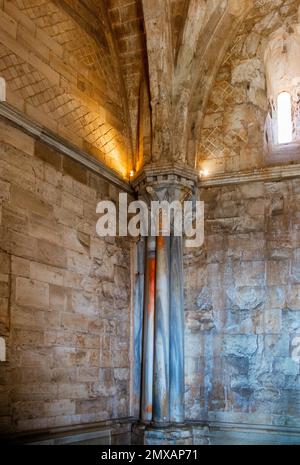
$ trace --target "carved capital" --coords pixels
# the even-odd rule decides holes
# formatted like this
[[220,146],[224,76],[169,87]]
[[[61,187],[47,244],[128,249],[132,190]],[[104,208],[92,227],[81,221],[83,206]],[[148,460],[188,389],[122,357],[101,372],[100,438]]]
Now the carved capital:
[[198,175],[196,171],[184,165],[166,162],[148,165],[136,176],[132,183],[133,187],[140,197],[150,202],[153,201],[167,201],[171,202],[176,201],[183,201],[187,200],[193,196],[197,187]]

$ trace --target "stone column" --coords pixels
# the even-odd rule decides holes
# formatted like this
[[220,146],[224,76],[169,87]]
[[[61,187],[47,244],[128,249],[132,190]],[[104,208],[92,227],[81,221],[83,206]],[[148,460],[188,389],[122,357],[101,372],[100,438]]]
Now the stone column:
[[[157,432],[162,430],[166,431],[176,425],[181,428],[184,421],[184,332],[183,257],[183,237],[175,236],[173,228],[171,235],[167,237],[162,232],[162,222],[160,222],[160,228],[155,247],[153,238],[148,239],[146,267],[144,321],[142,407],[142,421],[148,423],[155,427]],[[151,200],[161,201],[166,200],[170,203],[174,201],[181,202],[194,191],[197,177],[194,171],[181,166],[166,163],[148,166],[136,179],[134,185],[141,197]],[[152,260],[156,256],[154,269]]]
[[171,236],[171,250],[170,254],[171,258],[170,271],[170,421],[173,423],[180,423],[184,422],[184,399],[185,383],[184,360],[184,295],[183,291],[184,287],[183,272],[183,241],[181,237]]
[[170,337],[169,339],[170,325],[169,320],[170,314],[170,238],[159,236],[157,239],[157,257],[156,278],[155,321],[154,378],[153,421],[157,424],[169,424],[170,418],[169,393],[169,365]]
[[151,422],[153,417],[153,387],[154,365],[154,328],[155,306],[156,269],[156,238],[150,237],[147,240],[146,264],[145,285],[144,314],[143,349],[143,365],[142,388],[142,394],[141,417],[144,422]]
[[134,305],[133,324],[133,360],[132,369],[133,373],[132,380],[132,415],[138,418],[141,414],[141,393],[142,371],[143,335],[143,314],[145,270],[145,241],[143,237],[134,245],[133,250],[134,274],[133,278],[134,280],[133,301]]

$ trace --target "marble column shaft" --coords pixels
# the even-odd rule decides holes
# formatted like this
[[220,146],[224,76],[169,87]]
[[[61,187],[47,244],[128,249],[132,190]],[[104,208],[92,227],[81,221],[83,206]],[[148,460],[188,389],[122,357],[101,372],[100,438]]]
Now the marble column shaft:
[[[184,356],[184,308],[183,249],[183,232],[179,229],[180,237],[178,237],[178,223],[172,225],[170,235],[169,228],[165,229],[162,211],[159,220],[159,237],[148,239],[146,263],[144,314],[142,405],[141,419],[145,423],[151,423],[152,427],[165,429],[171,424],[183,424],[185,419],[184,399],[185,385]],[[180,209],[176,210],[175,204],[183,206],[183,202],[192,195],[197,179],[195,173],[186,167],[166,163],[145,167],[143,172],[137,178],[134,185],[140,195],[150,206],[153,201],[157,203],[167,203],[174,208],[174,214],[181,214]],[[173,224],[179,217],[171,216]],[[155,247],[153,241],[157,243]]]
[[182,237],[177,237],[171,236],[170,273],[170,421],[173,423],[183,423],[185,418],[184,405],[185,376],[184,367],[184,294],[183,290],[184,286],[183,277],[183,241]]
[[143,345],[143,359],[142,394],[141,417],[144,422],[151,422],[153,415],[153,388],[154,366],[154,330],[155,308],[156,267],[156,238],[151,237],[147,238],[146,256],[145,292],[144,309],[144,322]]
[[170,420],[169,391],[169,382],[170,340],[169,336],[170,332],[170,325],[169,321],[170,315],[170,290],[169,286],[170,280],[170,237],[157,236],[156,259],[156,287],[155,310],[154,369],[153,407],[153,419],[154,423],[164,424],[168,424]]

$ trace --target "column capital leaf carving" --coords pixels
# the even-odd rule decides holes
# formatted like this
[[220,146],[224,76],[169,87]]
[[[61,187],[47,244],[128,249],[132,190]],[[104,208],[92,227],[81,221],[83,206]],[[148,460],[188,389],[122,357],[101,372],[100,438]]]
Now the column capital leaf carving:
[[186,200],[192,196],[196,189],[199,177],[197,171],[183,164],[167,162],[146,165],[135,177],[132,181],[132,186],[139,196],[145,197],[145,194],[153,200],[163,201],[164,200],[170,200],[168,201],[178,200],[182,201]]

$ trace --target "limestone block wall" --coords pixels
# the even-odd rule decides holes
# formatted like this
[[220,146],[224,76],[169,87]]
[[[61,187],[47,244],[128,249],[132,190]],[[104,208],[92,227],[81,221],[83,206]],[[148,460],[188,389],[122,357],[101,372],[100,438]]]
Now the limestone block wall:
[[7,102],[35,121],[71,142],[126,177],[130,170],[130,146],[125,96],[114,39],[110,30],[107,12],[102,2],[71,0],[58,1],[42,0],[1,0],[0,5],[0,74],[7,82]]
[[129,241],[100,239],[96,235],[96,204],[102,199],[117,199],[118,189],[98,176],[1,120],[0,125],[0,335],[5,337],[7,348],[7,362],[0,363],[0,432],[19,432],[88,423],[114,418],[129,417],[129,406],[130,292],[130,245]]
[[186,251],[185,259],[186,351],[186,415],[189,419],[283,426],[300,426],[300,225],[300,178],[281,182],[262,182],[202,189],[200,198],[205,201],[205,242],[202,249]]
[[[198,165],[201,170],[207,171],[209,176],[242,171],[247,171],[264,167],[266,163],[264,155],[264,132],[268,110],[268,103],[266,81],[266,72],[264,64],[264,53],[270,37],[279,28],[284,27],[288,28],[298,22],[298,14],[299,2],[295,0],[289,1],[279,0],[277,1],[255,2],[255,6],[241,27],[226,55],[216,77],[215,83],[211,92],[203,121],[202,131],[197,135],[198,143]],[[285,163],[284,153],[280,161]],[[299,157],[295,156],[293,160],[299,162]]]

